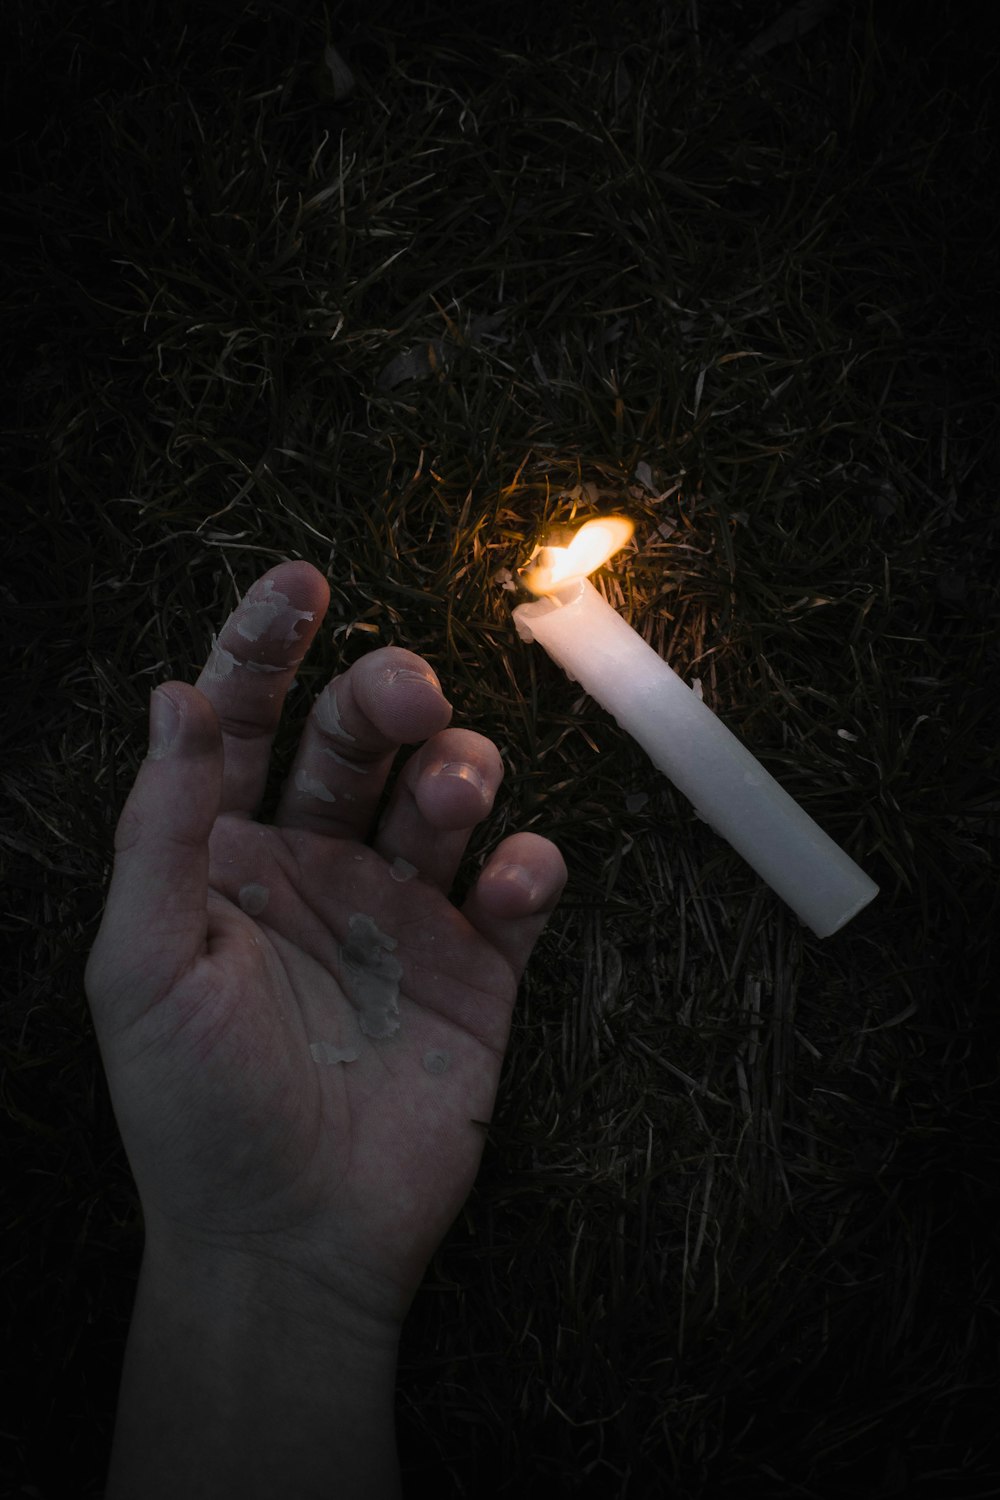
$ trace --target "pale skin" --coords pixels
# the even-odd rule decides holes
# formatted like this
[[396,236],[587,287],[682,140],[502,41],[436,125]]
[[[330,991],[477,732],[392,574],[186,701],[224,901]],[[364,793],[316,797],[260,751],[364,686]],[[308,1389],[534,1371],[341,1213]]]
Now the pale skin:
[[[399,646],[376,649],[331,681],[313,703],[272,824],[256,822],[284,697],[329,605],[327,580],[307,562],[279,564],[256,582],[227,622],[196,686],[172,680],[156,692],[169,722],[157,735],[158,707],[151,711],[151,746],[117,825],[113,881],[85,978],[113,1102],[143,1207],[146,1242],[122,1383],[106,1500],[167,1497],[396,1497],[400,1492],[392,1418],[398,1332],[428,1263],[473,1185],[492,1111],[519,979],[567,878],[556,846],[531,832],[510,835],[486,861],[461,909],[448,898],[471,833],[490,810],[502,777],[502,759],[488,738],[450,724],[452,711],[429,664]],[[397,1030],[371,1037],[343,958],[353,915],[386,936],[398,977]],[[376,812],[400,746],[420,745],[404,764],[377,828]]]

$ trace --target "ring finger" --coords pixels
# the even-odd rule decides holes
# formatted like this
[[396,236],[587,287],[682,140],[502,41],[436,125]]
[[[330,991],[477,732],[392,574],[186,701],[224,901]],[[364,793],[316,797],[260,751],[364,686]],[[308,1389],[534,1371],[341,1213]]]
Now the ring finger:
[[403,878],[415,873],[447,892],[451,886],[473,830],[489,814],[504,773],[500,754],[490,740],[472,731],[448,728],[424,745],[403,767],[374,840],[374,846]]

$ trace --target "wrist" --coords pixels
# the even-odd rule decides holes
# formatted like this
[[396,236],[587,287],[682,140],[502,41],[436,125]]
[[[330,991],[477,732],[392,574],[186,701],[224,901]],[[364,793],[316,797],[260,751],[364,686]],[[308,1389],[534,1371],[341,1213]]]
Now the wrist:
[[365,1283],[367,1279],[317,1255],[309,1259],[287,1254],[262,1241],[222,1246],[184,1236],[147,1231],[139,1290],[146,1298],[174,1308],[184,1306],[192,1317],[202,1317],[235,1330],[259,1328],[264,1320],[274,1323],[280,1347],[286,1335],[299,1341],[302,1328],[313,1328],[320,1349],[333,1339],[339,1344],[357,1343],[360,1354],[395,1359],[402,1323],[371,1311],[381,1301]]
[[180,1495],[217,1500],[256,1500],[284,1493],[306,1500],[335,1493],[344,1500],[361,1495],[395,1500],[399,1486],[394,1437],[394,1398],[398,1327],[371,1319],[298,1267],[244,1250],[226,1251],[156,1237],[147,1240],[123,1373],[108,1500],[121,1500],[139,1493],[152,1500]]

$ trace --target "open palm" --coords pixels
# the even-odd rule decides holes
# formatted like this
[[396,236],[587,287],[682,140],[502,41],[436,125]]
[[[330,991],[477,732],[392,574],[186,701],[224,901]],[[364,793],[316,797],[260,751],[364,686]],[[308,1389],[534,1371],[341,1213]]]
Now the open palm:
[[[460,911],[447,897],[471,831],[489,810],[503,771],[495,746],[472,731],[448,728],[451,711],[428,664],[398,647],[372,652],[326,687],[313,707],[273,825],[253,821],[266,781],[271,744],[286,692],[328,606],[326,580],[306,563],[283,564],[259,579],[222,629],[197,686],[167,685],[180,724],[169,748],[154,741],[119,823],[114,878],[86,978],[117,1115],[151,1230],[289,1260],[375,1318],[401,1320],[434,1248],[456,1215],[473,1181],[494,1099],[518,978],[566,877],[556,848],[533,834],[514,834],[490,858]],[[396,752],[404,744],[422,744],[402,768],[378,829],[372,826]]]

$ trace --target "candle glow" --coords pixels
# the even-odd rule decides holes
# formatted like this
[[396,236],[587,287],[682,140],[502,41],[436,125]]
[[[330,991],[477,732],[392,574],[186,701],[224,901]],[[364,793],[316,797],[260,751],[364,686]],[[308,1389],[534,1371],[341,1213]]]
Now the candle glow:
[[514,623],[523,641],[537,641],[566,673],[607,709],[694,806],[697,813],[734,848],[820,938],[836,932],[874,898],[879,889],[785,791],[721,721],[594,588],[587,576],[629,540],[634,528],[626,518],[612,517],[588,521],[565,547],[542,547],[521,575],[523,584],[540,598],[514,610]]
[[537,595],[552,595],[577,579],[590,575],[629,541],[634,531],[633,523],[623,517],[593,518],[584,524],[566,547],[550,546],[541,548],[533,561],[534,565],[522,571],[521,577],[525,587]]

